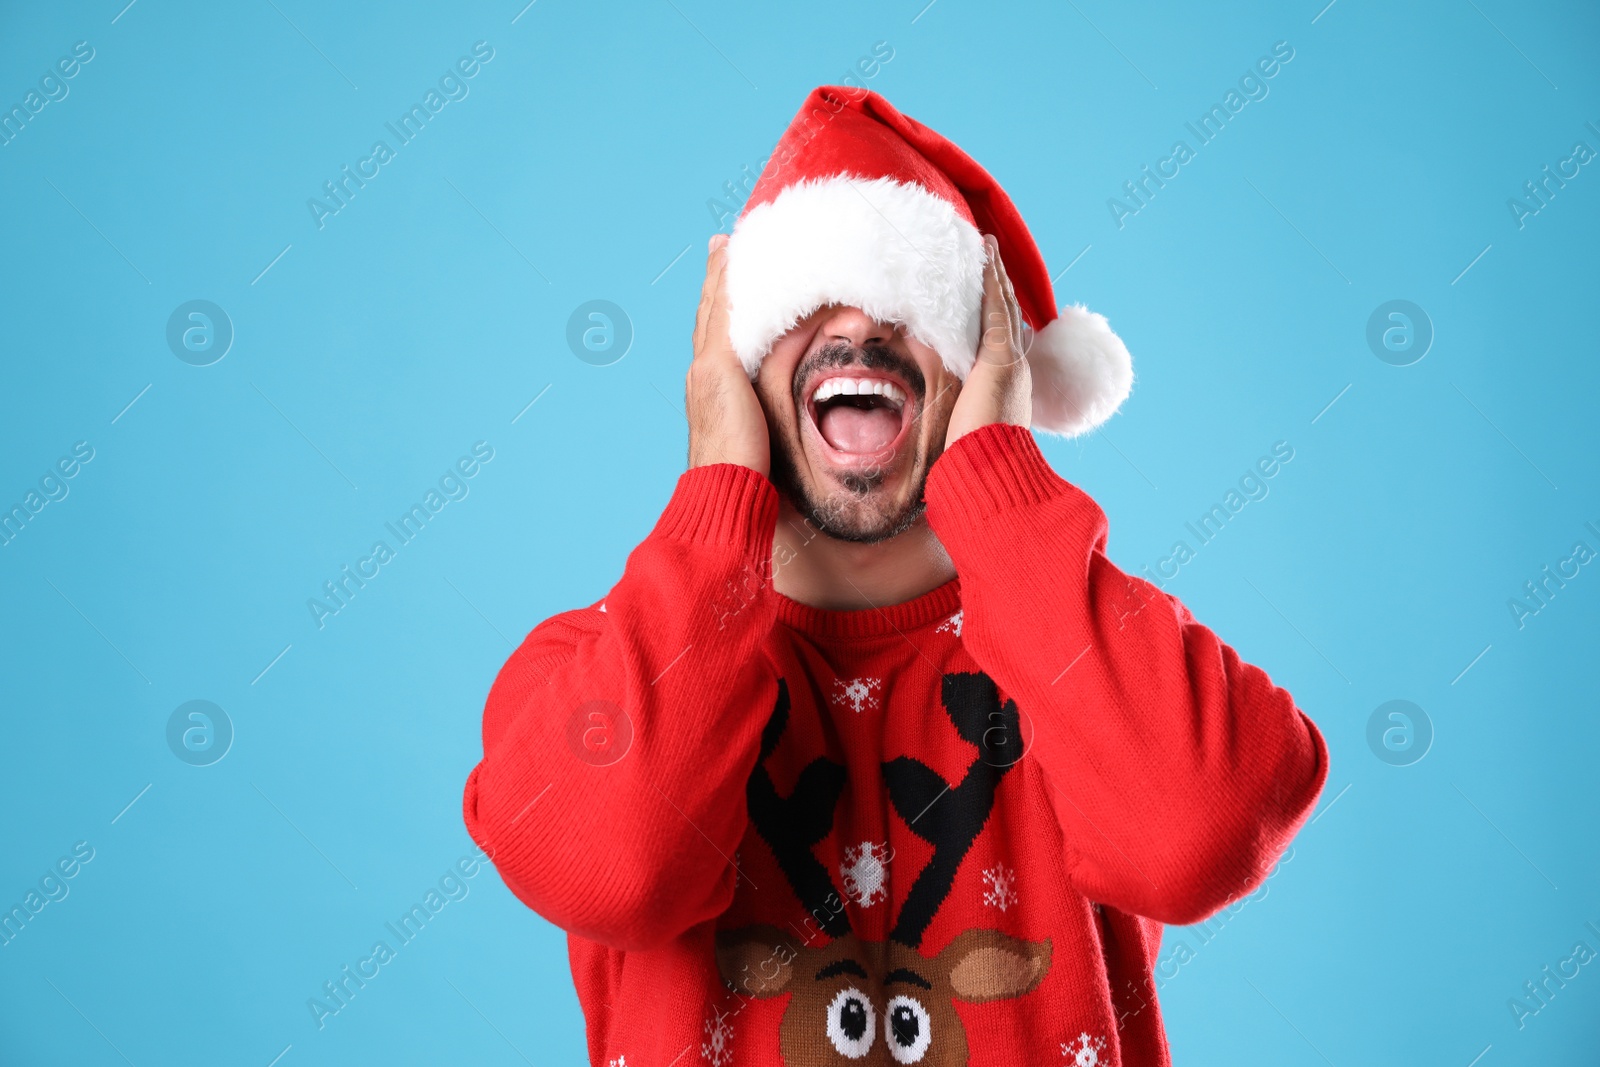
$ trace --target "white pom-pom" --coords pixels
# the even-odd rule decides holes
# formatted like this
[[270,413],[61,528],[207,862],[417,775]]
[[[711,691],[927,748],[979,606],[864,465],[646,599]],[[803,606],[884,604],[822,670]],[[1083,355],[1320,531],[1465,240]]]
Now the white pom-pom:
[[1070,437],[1090,432],[1111,417],[1130,393],[1133,381],[1132,358],[1120,338],[1113,332],[1104,316],[1077,305],[1063,308],[1060,316],[1036,333],[1028,353],[1033,395],[1032,429]]

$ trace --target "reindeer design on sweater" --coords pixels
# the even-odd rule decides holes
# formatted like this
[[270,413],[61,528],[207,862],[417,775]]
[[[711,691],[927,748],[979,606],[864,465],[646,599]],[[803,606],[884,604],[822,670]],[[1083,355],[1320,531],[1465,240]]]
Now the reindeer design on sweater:
[[982,672],[945,674],[941,687],[942,705],[960,737],[978,748],[978,755],[954,786],[921,761],[902,755],[882,765],[891,805],[912,831],[933,847],[932,859],[914,880],[886,942],[866,941],[852,933],[843,902],[828,871],[811,850],[832,832],[836,806],[847,776],[844,766],[820,756],[803,768],[789,797],[779,797],[765,765],[787,729],[791,697],[781,679],[775,709],[762,735],[759,758],[746,786],[750,823],[769,845],[792,888],[829,942],[797,947],[784,932],[765,924],[718,932],[716,942],[717,963],[723,979],[739,994],[759,998],[792,995],[780,1025],[780,1049],[788,1067],[825,1067],[829,1065],[924,1064],[928,1067],[965,1067],[970,1049],[954,1001],[978,1004],[1022,996],[1036,988],[1050,969],[1050,941],[1028,942],[988,928],[963,931],[933,958],[921,953],[922,936],[950,892],[962,860],[988,820],[1000,780],[1022,756],[1020,721],[1014,700],[1001,703],[995,682]]

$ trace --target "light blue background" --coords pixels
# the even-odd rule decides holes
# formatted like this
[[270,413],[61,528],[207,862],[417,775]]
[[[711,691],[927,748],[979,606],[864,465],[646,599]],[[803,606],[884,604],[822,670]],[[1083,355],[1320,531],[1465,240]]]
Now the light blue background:
[[[1152,564],[1278,440],[1295,458],[1167,587],[1291,693],[1327,734],[1334,766],[1317,815],[1268,886],[1161,988],[1178,1064],[1582,1064],[1600,1043],[1600,964],[1591,963],[1519,1031],[1506,1002],[1600,923],[1596,643],[1600,566],[1590,564],[1519,630],[1506,602],[1581,539],[1599,550],[1594,303],[1600,164],[1590,164],[1519,230],[1506,201],[1580,140],[1600,149],[1599,14],[1584,2],[1114,4],[1102,0],[1008,8],[965,0],[760,6],[694,1],[381,4],[73,2],[0,14],[0,101],[9,109],[79,39],[96,55],[0,155],[6,222],[1,260],[0,503],[9,508],[80,439],[96,456],[0,555],[4,754],[0,903],[9,908],[80,839],[96,856],[0,955],[0,1062],[22,1064],[580,1063],[584,1044],[561,937],[484,872],[319,1032],[305,1003],[471,849],[459,813],[485,693],[512,643],[547,615],[603,596],[683,468],[682,379],[714,196],[765,157],[809,88],[837,81],[880,40],[895,54],[867,84],[965,147],[1006,185],[1037,235],[1060,296],[1107,314],[1135,355],[1136,391],[1102,435],[1043,447],[1110,515],[1112,559],[1133,572]],[[305,604],[480,439],[496,450],[469,489],[319,631]],[[1279,40],[1296,50],[1269,88],[1119,231],[1105,204]],[[305,204],[480,39],[496,51],[469,87],[320,231]],[[1397,297],[1423,306],[1437,333],[1428,356],[1408,368],[1381,363],[1364,341],[1372,309]],[[591,298],[625,307],[636,334],[627,357],[606,368],[580,362],[564,342],[568,314]],[[1437,732],[1427,757],[1406,768],[1381,763],[1365,741],[1369,714],[1397,697],[1419,703]],[[226,308],[237,336],[221,362],[197,369],[166,348],[168,314],[197,297]],[[223,761],[196,769],[167,749],[166,718],[191,698],[226,708],[237,734]]]

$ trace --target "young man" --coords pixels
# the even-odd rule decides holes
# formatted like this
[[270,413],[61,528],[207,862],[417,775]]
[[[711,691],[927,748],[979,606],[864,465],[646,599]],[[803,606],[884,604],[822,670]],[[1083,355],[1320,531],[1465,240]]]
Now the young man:
[[466,783],[465,822],[517,897],[566,931],[593,1063],[629,1067],[886,1064],[1167,1064],[1152,974],[1164,924],[1193,924],[1257,887],[1312,808],[1327,775],[1327,747],[1291,698],[1157,587],[1121,571],[1105,556],[1107,521],[1093,499],[1050,469],[1029,430],[1083,434],[1109,417],[1130,391],[1131,360],[1102,317],[1075,307],[1058,316],[1044,262],[1009,198],[986,172],[951,143],[866,91],[824,86],[810,96],[764,170],[731,238],[712,238],[688,373],[689,464],[659,520],[602,602],[542,622],[503,667],[487,699],[483,759]]

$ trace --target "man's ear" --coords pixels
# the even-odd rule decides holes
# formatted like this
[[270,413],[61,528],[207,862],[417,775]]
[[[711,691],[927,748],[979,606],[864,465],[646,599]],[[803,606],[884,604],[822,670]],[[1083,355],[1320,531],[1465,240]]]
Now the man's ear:
[[759,925],[718,932],[716,936],[716,954],[719,973],[738,995],[760,998],[775,996],[787,988],[795,974],[795,962],[799,951],[785,935],[773,926]]

